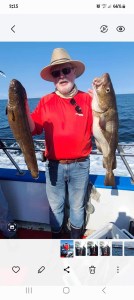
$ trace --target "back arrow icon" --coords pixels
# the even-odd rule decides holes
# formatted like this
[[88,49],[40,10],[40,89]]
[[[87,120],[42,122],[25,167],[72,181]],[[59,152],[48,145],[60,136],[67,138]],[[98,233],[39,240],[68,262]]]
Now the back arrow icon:
[[15,33],[14,29],[15,25],[14,24],[11,28],[11,30]]
[[105,290],[106,288],[105,286],[102,291],[106,294]]

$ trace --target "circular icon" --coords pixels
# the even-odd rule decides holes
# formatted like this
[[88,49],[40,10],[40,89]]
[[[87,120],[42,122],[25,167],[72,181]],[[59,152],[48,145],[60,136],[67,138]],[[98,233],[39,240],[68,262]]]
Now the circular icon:
[[106,33],[108,30],[108,26],[107,25],[103,25],[100,27],[100,31],[103,33]]
[[119,32],[123,32],[125,29],[125,27],[123,26],[119,26],[115,29]]
[[70,291],[69,287],[64,287],[63,289],[63,293],[68,294]]
[[15,222],[12,222],[8,223],[7,227],[8,231],[13,232],[17,231],[17,224]]

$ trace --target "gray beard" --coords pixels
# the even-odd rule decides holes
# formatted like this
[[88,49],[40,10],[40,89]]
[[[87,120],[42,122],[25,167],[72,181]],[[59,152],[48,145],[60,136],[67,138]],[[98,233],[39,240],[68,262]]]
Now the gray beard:
[[59,92],[56,88],[55,92],[56,94],[63,98],[72,98],[77,94],[78,90],[76,85],[74,85],[73,89],[68,93],[65,95],[64,96],[61,92],[60,94],[60,90]]

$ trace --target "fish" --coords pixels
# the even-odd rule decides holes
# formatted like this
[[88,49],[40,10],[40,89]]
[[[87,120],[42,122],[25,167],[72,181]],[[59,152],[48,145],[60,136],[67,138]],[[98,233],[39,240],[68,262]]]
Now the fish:
[[31,174],[34,179],[38,178],[39,171],[38,173],[38,167],[35,153],[34,144],[26,112],[27,96],[26,90],[23,86],[18,80],[14,79],[10,81],[9,90],[9,98],[6,110],[7,115],[9,124],[15,139],[18,143],[23,154],[27,167]]
[[98,77],[94,79],[92,84],[93,88],[92,110],[93,114],[93,134],[95,141],[97,149],[103,154],[103,166],[106,170],[106,173],[104,183],[107,186],[115,186],[115,179],[113,171],[117,167],[116,156],[116,150],[118,146],[118,131],[119,123],[117,107],[116,100],[115,92],[112,84],[110,76],[108,73],[104,73],[101,77]]

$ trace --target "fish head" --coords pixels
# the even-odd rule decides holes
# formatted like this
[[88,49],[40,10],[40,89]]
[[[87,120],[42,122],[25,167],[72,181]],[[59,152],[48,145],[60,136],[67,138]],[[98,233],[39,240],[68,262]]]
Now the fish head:
[[98,77],[93,80],[93,90],[94,94],[93,99],[93,109],[99,112],[103,112],[105,111],[114,105],[115,105],[115,94],[112,83],[110,77],[108,73],[104,73],[101,77]]
[[14,79],[12,80],[11,81],[9,87],[9,101],[8,101],[10,105],[10,106],[14,106],[17,103],[22,103],[26,101],[27,99],[26,91],[25,90],[21,83],[18,80]]

